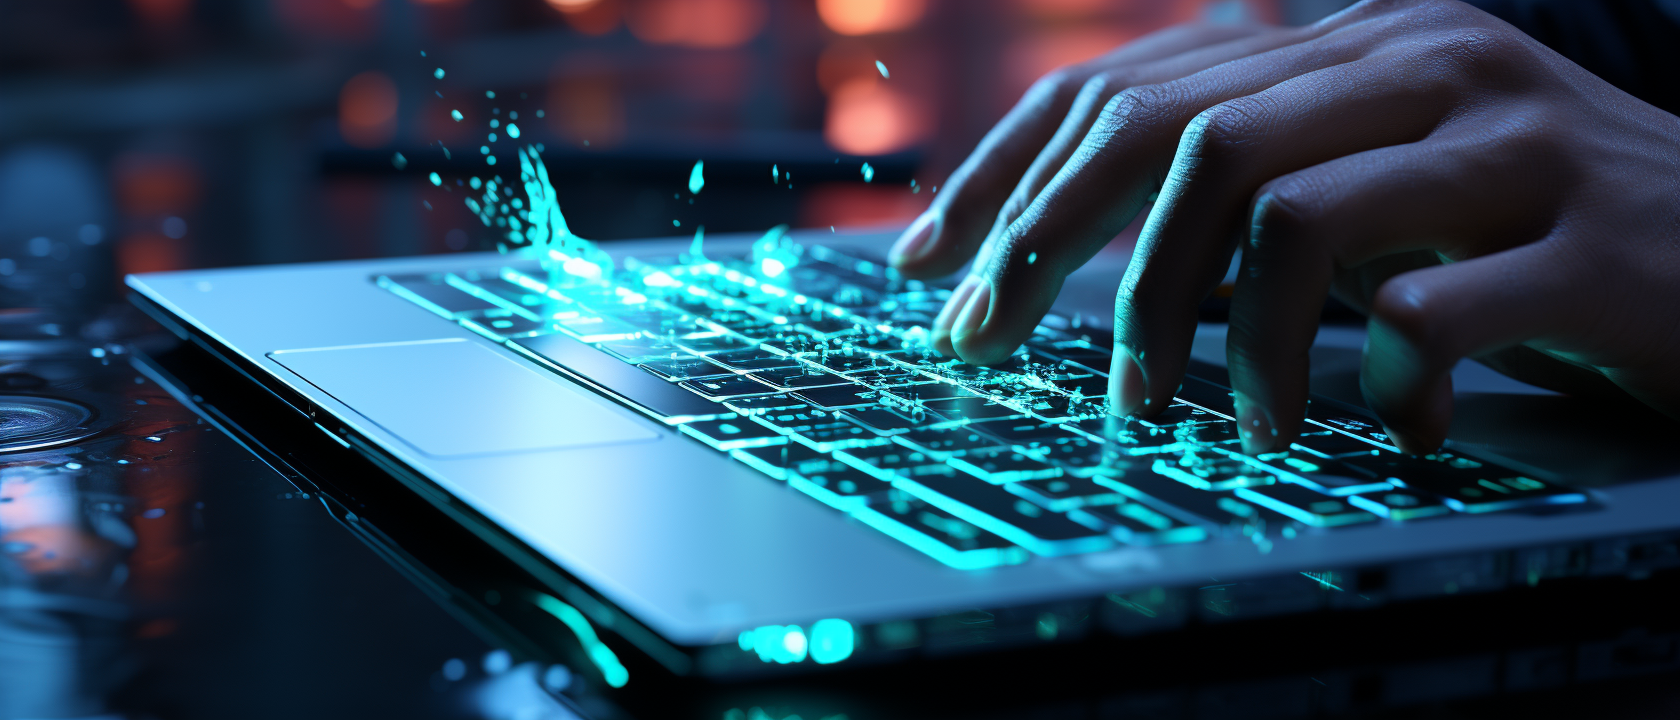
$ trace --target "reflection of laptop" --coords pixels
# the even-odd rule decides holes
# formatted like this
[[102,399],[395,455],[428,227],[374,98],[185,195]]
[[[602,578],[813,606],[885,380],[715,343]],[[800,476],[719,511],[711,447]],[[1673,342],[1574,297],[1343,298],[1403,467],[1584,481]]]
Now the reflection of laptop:
[[150,274],[128,278],[139,306],[297,411],[270,418],[379,467],[495,547],[533,579],[519,599],[498,591],[488,603],[539,610],[580,654],[572,670],[596,688],[652,683],[654,675],[720,680],[802,674],[978,649],[1030,646],[1314,609],[1363,607],[1586,574],[1635,574],[1676,562],[1676,478],[1582,492],[1540,467],[1514,467],[1453,449],[1419,459],[1399,456],[1370,418],[1349,407],[1316,397],[1300,441],[1286,454],[1242,456],[1218,367],[1197,363],[1176,404],[1150,423],[1103,417],[1109,347],[1105,332],[1052,316],[1005,368],[980,369],[927,355],[916,341],[947,291],[891,277],[871,254],[887,237],[819,235],[789,269],[752,262],[742,238],[711,240],[713,258],[737,248],[736,259],[682,265],[674,259],[687,241],[620,243],[615,283],[544,271],[527,257],[482,255]]

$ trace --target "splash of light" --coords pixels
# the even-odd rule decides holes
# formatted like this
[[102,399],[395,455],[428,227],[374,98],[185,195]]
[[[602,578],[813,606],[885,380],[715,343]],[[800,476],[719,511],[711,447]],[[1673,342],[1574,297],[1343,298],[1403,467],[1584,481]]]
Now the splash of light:
[[691,194],[698,194],[705,185],[705,181],[703,175],[703,161],[697,161],[693,167],[688,182],[688,188]]

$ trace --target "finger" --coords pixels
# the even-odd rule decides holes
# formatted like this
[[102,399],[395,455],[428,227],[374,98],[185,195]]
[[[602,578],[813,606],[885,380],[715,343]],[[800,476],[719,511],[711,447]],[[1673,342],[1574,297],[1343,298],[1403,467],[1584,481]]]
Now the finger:
[[[1112,98],[1075,153],[1023,215],[1004,233],[982,271],[991,287],[989,309],[975,314],[982,320],[967,330],[960,324],[953,331],[953,345],[959,356],[970,363],[985,364],[1003,360],[1027,337],[1054,300],[1067,274],[1085,262],[1128,224],[1165,177],[1181,131],[1197,113],[1220,102],[1256,92],[1303,73],[1356,58],[1364,49],[1358,42],[1343,41],[1310,48],[1292,47],[1243,58],[1169,83],[1129,88]],[[1195,307],[1184,308],[1187,317],[1194,318]]]
[[1084,84],[1055,133],[1024,174],[1002,206],[976,256],[975,267],[984,267],[990,249],[1007,228],[1017,219],[1072,156],[1111,98],[1128,87],[1161,83],[1178,79],[1228,61],[1275,49],[1297,41],[1302,34],[1296,30],[1276,30],[1260,33],[1248,28],[1234,27],[1223,36],[1209,34],[1200,37],[1210,43],[1194,50],[1148,62],[1127,63],[1098,72]]
[[1401,451],[1416,454],[1432,451],[1444,440],[1451,417],[1451,368],[1463,357],[1487,353],[1526,342],[1545,342],[1585,335],[1601,309],[1603,280],[1591,261],[1560,242],[1541,241],[1486,256],[1403,274],[1386,282],[1376,296],[1365,349],[1360,383],[1365,398]]
[[951,176],[928,210],[916,219],[895,244],[890,253],[890,262],[908,277],[935,277],[952,273],[973,257],[998,210],[1045,144],[1053,137],[1086,80],[1101,70],[1147,62],[1184,53],[1191,49],[1256,32],[1253,27],[1183,26],[1153,34],[1089,62],[1059,70],[1037,82],[981,142],[977,148]]
[[1268,181],[1256,195],[1231,307],[1227,355],[1245,451],[1256,453],[1287,447],[1298,430],[1308,400],[1308,354],[1316,335],[1321,308],[1336,273],[1419,250],[1449,249],[1460,256],[1484,254],[1541,236],[1551,197],[1540,173],[1526,172],[1520,155],[1478,152],[1488,145],[1480,137],[1464,137],[1393,146],[1350,155]]

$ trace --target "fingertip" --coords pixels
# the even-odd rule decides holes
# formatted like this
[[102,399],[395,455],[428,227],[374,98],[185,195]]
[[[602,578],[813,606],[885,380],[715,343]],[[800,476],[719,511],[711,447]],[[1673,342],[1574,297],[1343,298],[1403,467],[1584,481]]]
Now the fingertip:
[[895,243],[889,252],[888,260],[893,267],[902,271],[916,264],[928,254],[933,245],[933,239],[938,230],[938,221],[935,212],[929,211],[921,214],[906,230]]
[[954,320],[951,332],[952,343],[958,355],[966,362],[977,365],[988,365],[1006,360],[1015,347],[1000,347],[1000,343],[987,341],[986,326],[992,315],[993,295],[991,282],[980,276],[973,276],[976,280],[974,288]]
[[964,308],[979,282],[975,276],[970,276],[962,281],[952,293],[934,320],[930,329],[930,343],[934,350],[947,357],[956,357],[957,353],[952,342],[952,328],[959,314]]
[[1275,451],[1288,439],[1282,435],[1269,409],[1253,400],[1244,393],[1237,391],[1234,402],[1237,419],[1238,433],[1244,452],[1253,455]]
[[1137,414],[1147,402],[1147,386],[1141,366],[1129,350],[1122,346],[1117,345],[1114,349],[1110,371],[1112,380],[1110,384],[1110,405],[1117,415],[1128,416]]

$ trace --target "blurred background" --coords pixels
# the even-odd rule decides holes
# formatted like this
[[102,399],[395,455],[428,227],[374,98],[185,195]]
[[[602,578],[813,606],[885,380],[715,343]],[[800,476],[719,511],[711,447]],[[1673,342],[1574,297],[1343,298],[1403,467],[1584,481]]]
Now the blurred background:
[[[1343,0],[54,0],[0,0],[0,306],[5,336],[60,332],[119,298],[123,273],[225,265],[325,260],[490,249],[494,236],[464,207],[454,182],[487,173],[488,134],[500,131],[504,160],[513,160],[506,122],[519,124],[519,142],[540,144],[574,231],[592,240],[761,229],[774,225],[857,227],[905,222],[927,204],[936,186],[1036,77],[1165,26],[1192,20],[1304,23],[1347,5]],[[699,159],[706,162],[704,193],[685,194],[689,170]]]

